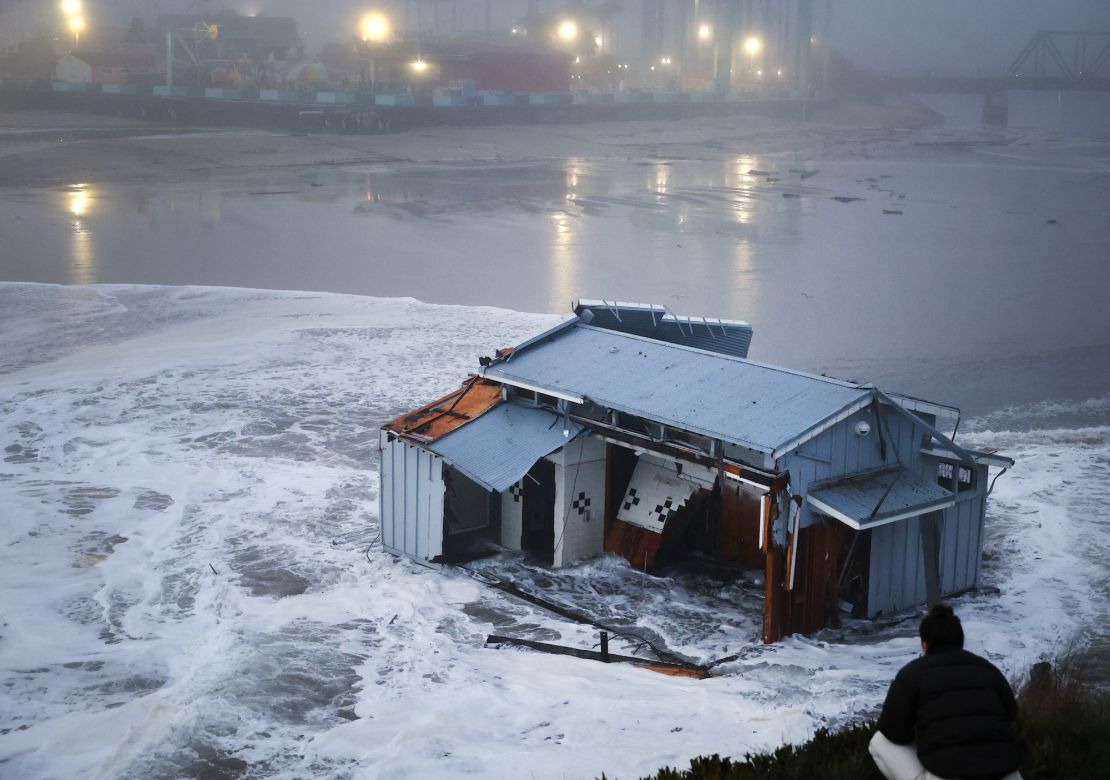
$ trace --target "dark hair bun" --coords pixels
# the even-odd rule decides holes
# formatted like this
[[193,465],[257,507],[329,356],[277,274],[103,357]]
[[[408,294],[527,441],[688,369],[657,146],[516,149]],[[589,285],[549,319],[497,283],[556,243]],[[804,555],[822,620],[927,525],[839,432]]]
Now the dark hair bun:
[[954,648],[962,648],[964,643],[964,636],[961,622],[950,605],[944,604],[937,604],[932,607],[927,615],[921,622],[919,633],[921,638],[927,644],[927,654],[935,651]]
[[950,618],[954,616],[954,610],[949,604],[935,604],[930,610],[927,617],[934,618]]

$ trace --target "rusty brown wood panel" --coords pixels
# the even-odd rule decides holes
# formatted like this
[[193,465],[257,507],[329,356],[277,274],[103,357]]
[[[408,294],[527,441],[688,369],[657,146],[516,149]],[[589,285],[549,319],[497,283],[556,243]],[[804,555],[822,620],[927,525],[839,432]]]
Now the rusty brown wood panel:
[[720,502],[719,540],[718,545],[719,557],[723,560],[737,563],[748,568],[763,568],[766,558],[761,550],[761,542],[759,535],[760,500],[742,495],[738,486],[726,482],[721,491]]
[[839,607],[837,587],[837,567],[840,550],[846,536],[847,527],[839,523],[829,522],[808,527],[800,533],[795,588],[791,595],[790,622],[787,633],[799,633],[810,634],[823,628],[839,625]]
[[764,614],[763,627],[763,643],[768,644],[776,642],[788,633],[790,604],[783,586],[783,578],[785,570],[785,549],[771,544],[766,557]]
[[447,395],[397,418],[382,427],[388,431],[405,434],[423,441],[434,441],[482,414],[500,401],[500,384],[473,376],[458,389]]
[[614,518],[607,532],[604,547],[605,551],[618,553],[627,560],[635,569],[651,571],[655,564],[662,540],[661,535]]

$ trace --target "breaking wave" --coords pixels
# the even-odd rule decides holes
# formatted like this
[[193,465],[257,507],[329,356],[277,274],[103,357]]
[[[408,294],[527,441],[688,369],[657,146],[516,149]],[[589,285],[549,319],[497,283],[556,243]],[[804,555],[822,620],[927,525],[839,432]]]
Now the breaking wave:
[[[609,557],[551,573],[510,555],[484,564],[528,587],[663,642],[695,661],[737,655],[709,682],[672,678],[630,668],[482,646],[491,632],[588,647],[597,643],[596,632],[514,600],[456,572],[436,572],[390,558],[372,544],[377,535],[376,434],[379,425],[416,401],[447,391],[491,346],[517,342],[555,319],[500,310],[426,305],[412,300],[198,288],[2,286],[0,292],[0,501],[7,511],[0,536],[0,775],[15,777],[464,777],[568,776],[637,775],[708,752],[742,753],[794,740],[877,707],[893,673],[916,653],[914,614],[876,623],[859,622],[771,647],[758,644],[758,575],[704,570],[650,578]],[[990,505],[982,590],[958,599],[972,647],[1014,672],[1065,647],[1100,641],[1089,627],[1106,623],[1110,426],[1062,426],[1077,409],[1044,405],[1026,414],[1034,429],[1008,426],[1012,412],[981,418],[962,440],[1015,456],[1017,466],[998,480]],[[1079,411],[1103,416],[1110,401],[1094,398]],[[632,640],[619,640],[614,652],[643,652]]]

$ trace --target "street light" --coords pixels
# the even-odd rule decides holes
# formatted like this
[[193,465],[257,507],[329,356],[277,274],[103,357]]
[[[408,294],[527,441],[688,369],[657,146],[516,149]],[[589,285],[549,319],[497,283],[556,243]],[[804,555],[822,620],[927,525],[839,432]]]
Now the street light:
[[79,46],[80,33],[84,29],[85,25],[84,19],[79,16],[71,16],[69,19],[69,28],[74,35],[75,43],[75,49]]
[[62,0],[61,6],[63,13],[71,17],[80,13],[82,6],[81,0]]
[[417,59],[411,63],[411,67],[416,74],[421,74],[425,73],[428,69],[428,63],[420,59]]
[[564,20],[559,26],[557,30],[559,38],[566,42],[572,42],[578,38],[578,25],[572,20]]
[[[750,70],[754,72],[755,71],[755,67],[754,63],[756,55],[759,54],[762,49],[762,42],[758,37],[752,36],[745,40],[744,45],[744,49],[750,56]],[[761,71],[758,75],[762,75]]]
[[363,41],[378,43],[386,41],[390,33],[390,28],[388,18],[380,13],[375,12],[366,15],[363,19],[361,25],[361,36]]
[[713,32],[712,28],[709,24],[703,23],[698,27],[698,37],[699,41],[704,42],[711,40]]

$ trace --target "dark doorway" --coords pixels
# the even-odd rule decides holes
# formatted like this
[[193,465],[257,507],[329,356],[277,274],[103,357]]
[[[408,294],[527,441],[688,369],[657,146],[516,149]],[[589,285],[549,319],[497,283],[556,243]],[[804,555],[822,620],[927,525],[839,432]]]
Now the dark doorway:
[[523,502],[522,507],[523,521],[521,545],[525,552],[536,557],[546,564],[552,564],[555,540],[554,532],[555,510],[555,465],[545,460],[539,460],[523,479]]
[[838,558],[838,598],[851,608],[852,617],[863,618],[868,617],[868,611],[871,540],[871,528],[866,530],[849,532],[841,546]]
[[489,554],[498,547],[500,532],[501,494],[490,492],[461,472],[448,465],[443,466],[443,479],[445,488],[444,505],[444,558],[456,562],[472,560]]

